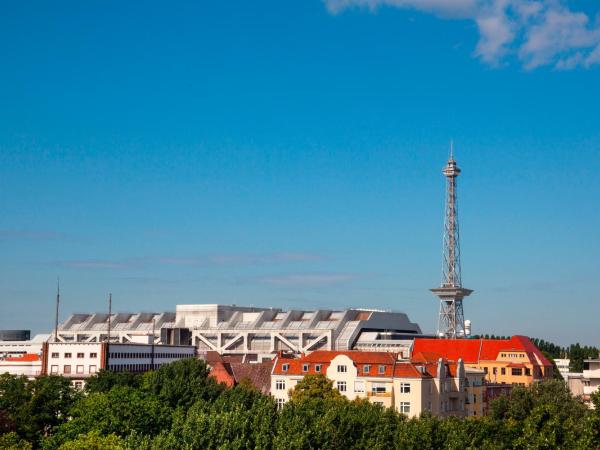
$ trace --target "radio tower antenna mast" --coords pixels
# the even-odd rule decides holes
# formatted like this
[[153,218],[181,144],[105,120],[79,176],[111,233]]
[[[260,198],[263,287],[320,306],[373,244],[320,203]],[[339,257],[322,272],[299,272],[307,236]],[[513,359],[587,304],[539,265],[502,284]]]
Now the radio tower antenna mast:
[[441,286],[430,290],[440,299],[440,305],[437,332],[438,336],[444,338],[461,338],[466,337],[463,307],[463,299],[470,295],[473,291],[462,287],[461,273],[460,242],[457,202],[457,178],[461,171],[458,167],[453,155],[453,143],[451,142],[448,162],[442,171],[447,180],[446,189],[445,221],[444,226],[442,279]]
[[57,287],[56,302],[55,317],[54,338],[54,342],[58,342],[58,328],[59,316],[60,294],[60,280],[61,279],[57,278]]

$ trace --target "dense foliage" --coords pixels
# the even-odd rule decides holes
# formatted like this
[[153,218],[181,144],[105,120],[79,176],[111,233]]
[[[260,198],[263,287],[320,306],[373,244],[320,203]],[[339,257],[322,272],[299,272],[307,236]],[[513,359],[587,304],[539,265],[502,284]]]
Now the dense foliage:
[[68,381],[58,377],[42,377],[33,381],[7,375],[0,376],[0,449],[26,450],[38,448],[67,450],[80,449],[112,450],[123,449],[295,449],[323,448],[332,449],[547,449],[600,449],[600,397],[596,397],[597,410],[589,410],[577,399],[573,399],[561,381],[552,381],[528,387],[514,387],[511,398],[501,397],[492,402],[488,417],[464,419],[442,419],[426,415],[412,419],[364,400],[350,401],[340,395],[323,376],[307,376],[292,393],[292,400],[279,411],[270,396],[265,396],[246,384],[229,389],[215,383],[202,361],[183,360],[143,375],[100,373],[88,384],[84,393],[80,394],[72,390]]

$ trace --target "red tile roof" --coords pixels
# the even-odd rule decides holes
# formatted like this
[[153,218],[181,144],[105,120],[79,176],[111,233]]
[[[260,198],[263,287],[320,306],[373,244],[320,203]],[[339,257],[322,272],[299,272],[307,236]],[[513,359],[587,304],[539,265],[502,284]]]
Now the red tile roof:
[[[439,355],[432,361],[428,359],[423,361],[425,364],[397,360],[397,354],[386,352],[340,351],[317,351],[296,359],[284,358],[277,358],[273,371],[274,375],[284,375],[301,376],[313,374],[325,374],[333,359],[341,354],[350,358],[357,369],[357,375],[362,377],[407,378],[422,378],[437,377]],[[456,364],[445,364],[447,374],[452,377],[456,377]],[[386,368],[383,373],[378,372],[380,365]],[[316,364],[321,366],[319,373],[315,369]],[[281,368],[285,363],[288,367],[286,371]],[[370,366],[368,372],[364,371],[366,365]],[[303,370],[307,365],[309,370]]]
[[415,339],[413,347],[413,359],[416,361],[427,360],[436,356],[440,356],[451,361],[457,361],[461,357],[466,364],[476,364],[482,361],[496,361],[500,352],[504,352],[517,351],[526,353],[531,363],[536,365],[551,366],[551,364],[544,356],[538,348],[532,343],[530,339],[524,336],[514,336],[509,339],[423,339],[419,338]]
[[218,383],[224,383],[227,387],[232,387],[235,385],[235,381],[234,377],[228,368],[223,362],[219,361],[213,361],[211,365],[210,377],[214,378]]
[[16,362],[33,362],[40,361],[41,359],[39,355],[35,354],[24,354],[24,355],[17,357],[9,357],[5,358],[5,361]]
[[271,386],[271,373],[274,365],[274,361],[266,361],[268,362],[256,363],[229,363],[236,385],[245,379],[249,381],[255,388],[266,394],[269,393]]

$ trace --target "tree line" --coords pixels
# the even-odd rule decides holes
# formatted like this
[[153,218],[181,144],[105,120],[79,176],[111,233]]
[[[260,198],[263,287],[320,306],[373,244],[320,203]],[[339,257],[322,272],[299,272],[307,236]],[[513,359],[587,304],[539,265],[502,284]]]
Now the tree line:
[[79,449],[115,450],[122,449],[161,450],[166,448],[181,449],[418,449],[600,449],[600,398],[595,396],[596,410],[588,410],[579,399],[573,398],[561,381],[551,381],[527,387],[514,387],[511,398],[503,397],[494,400],[487,417],[463,419],[451,418],[442,419],[426,414],[410,419],[394,411],[364,400],[350,401],[341,395],[324,376],[308,376],[293,390],[290,402],[279,410],[272,398],[259,392],[245,381],[231,389],[215,382],[203,361],[183,360],[163,366],[158,370],[141,375],[102,372],[88,381],[84,392],[73,390],[68,379],[47,375],[33,380],[4,374],[0,376],[0,448],[13,450],[46,449],[74,450]]

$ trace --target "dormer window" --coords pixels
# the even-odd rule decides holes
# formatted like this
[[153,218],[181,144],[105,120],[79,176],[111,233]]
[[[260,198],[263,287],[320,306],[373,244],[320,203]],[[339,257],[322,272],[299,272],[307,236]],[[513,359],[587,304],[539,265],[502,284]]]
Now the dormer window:
[[283,372],[287,372],[289,369],[289,364],[285,363],[286,364],[282,364],[282,370]]
[[309,364],[303,364],[302,367],[302,371],[304,372],[308,372],[309,370]]
[[379,365],[378,372],[380,374],[384,374],[385,372],[385,365]]
[[371,366],[367,364],[363,366],[363,373],[368,374],[370,371]]
[[315,367],[315,372],[320,373],[321,371],[322,365],[320,364],[316,364]]

